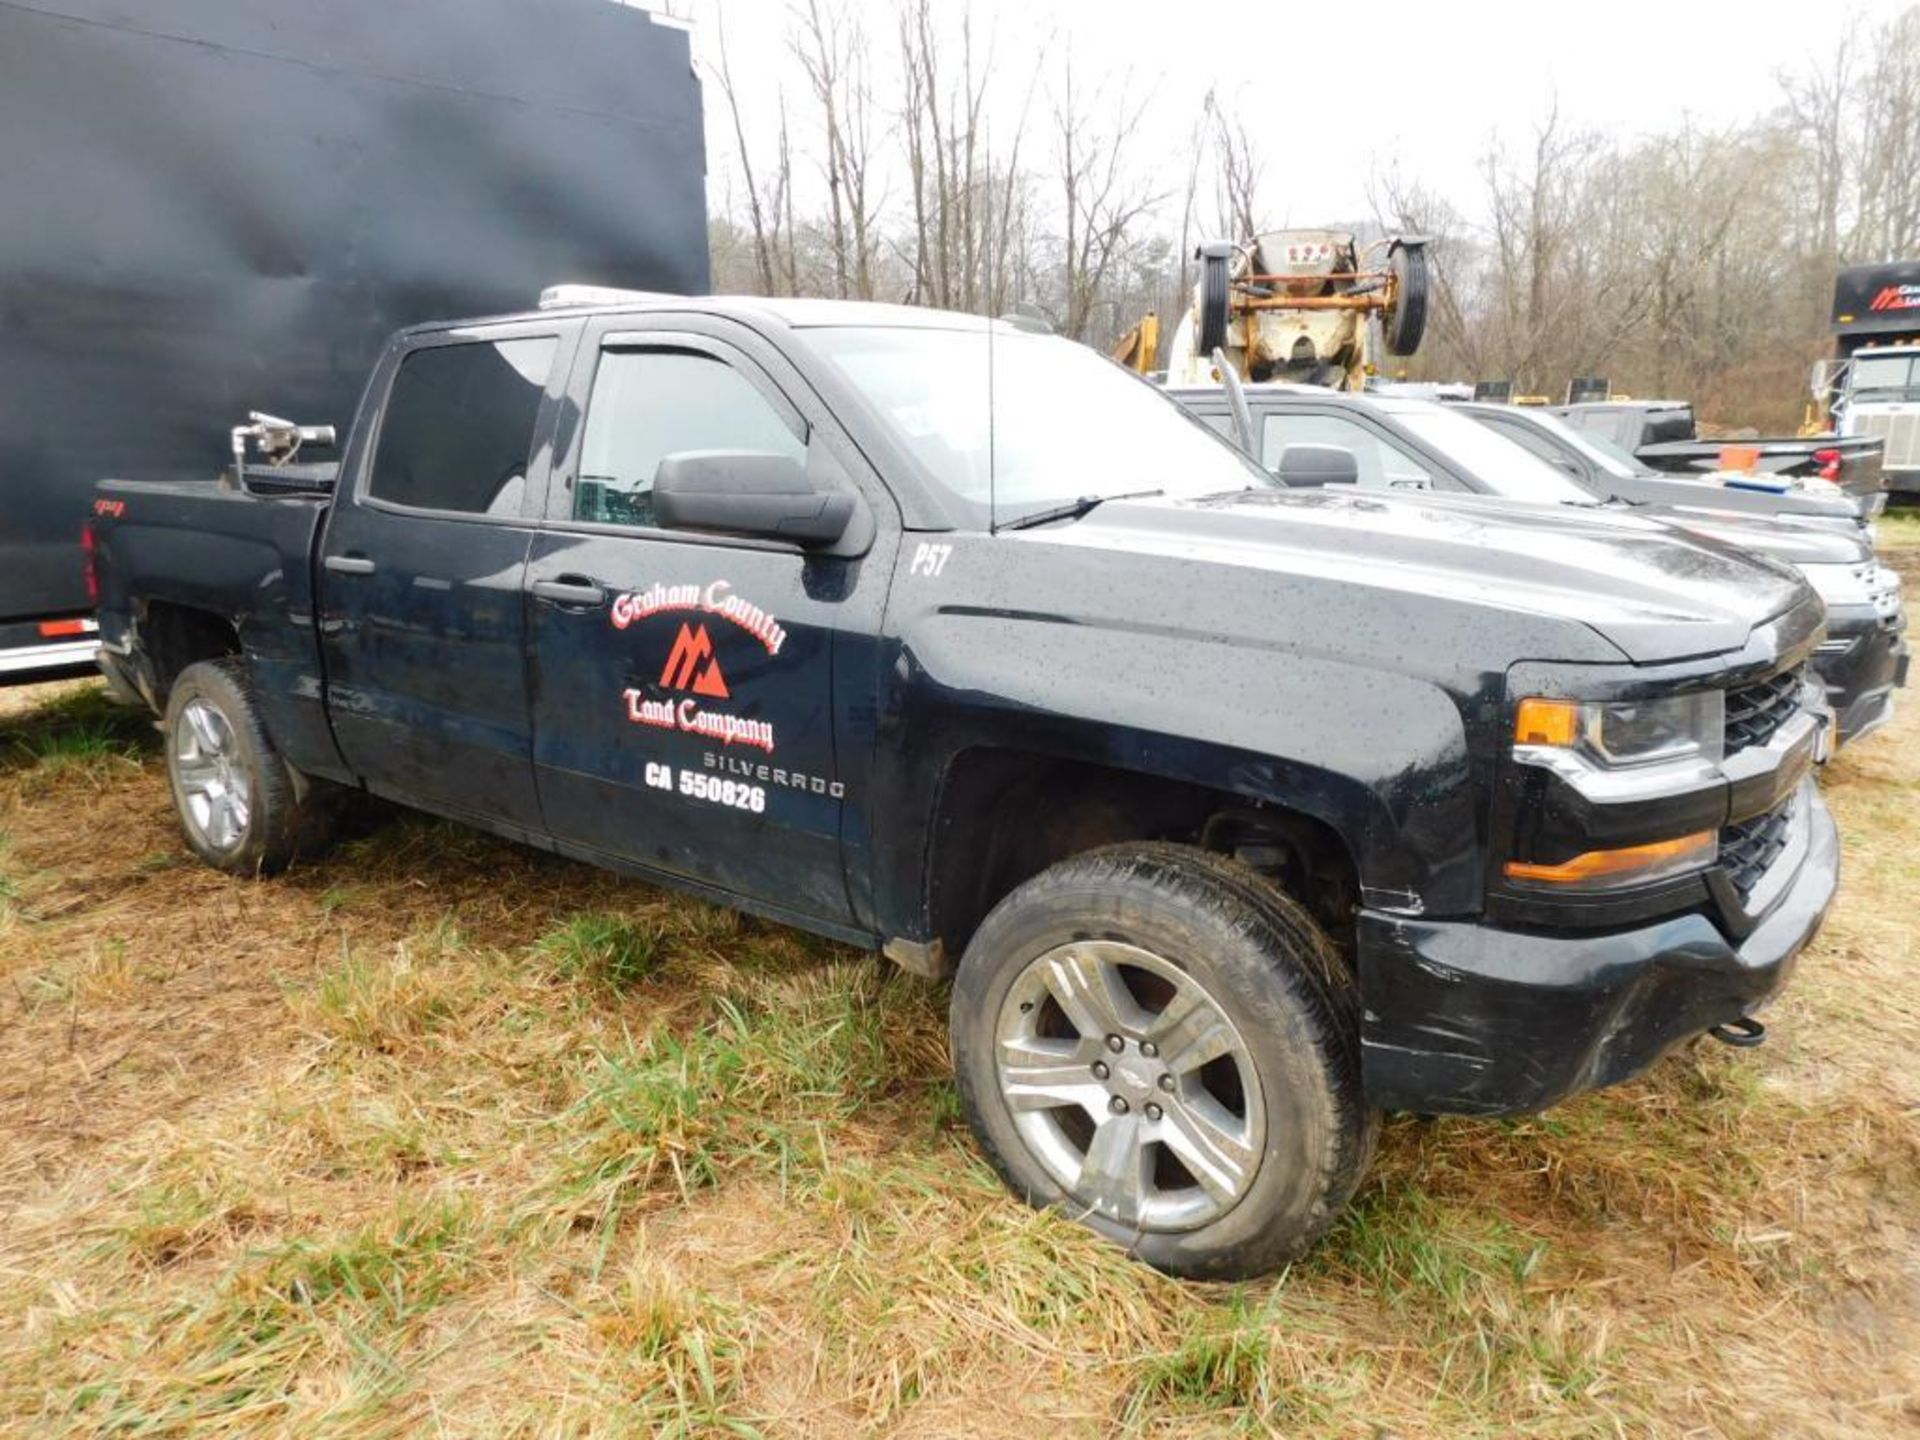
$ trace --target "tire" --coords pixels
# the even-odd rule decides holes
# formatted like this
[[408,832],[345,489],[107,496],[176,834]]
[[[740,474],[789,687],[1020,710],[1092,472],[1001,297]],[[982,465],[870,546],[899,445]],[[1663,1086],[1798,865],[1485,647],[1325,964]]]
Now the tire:
[[192,664],[179,674],[171,689],[163,723],[170,790],[189,846],[208,865],[234,874],[263,875],[282,871],[299,855],[320,848],[331,822],[331,804],[324,787],[295,770],[282,759],[267,732],[242,662],[234,658]]
[[1214,349],[1227,346],[1229,326],[1231,247],[1226,245],[1210,245],[1201,248],[1201,299],[1198,354],[1204,358],[1212,356]]
[[[1341,1212],[1363,1177],[1379,1126],[1360,1088],[1358,988],[1327,938],[1301,908],[1239,863],[1183,846],[1153,843],[1110,847],[1058,863],[1001,900],[969,943],[955,978],[950,1023],[960,1094],[976,1138],[1004,1181],[1031,1204],[1065,1211],[1164,1272],[1189,1278],[1247,1278],[1268,1272],[1308,1251]],[[1087,1180],[1089,1170],[1120,1177],[1117,1183]]]
[[1389,265],[1396,280],[1397,300],[1388,324],[1386,338],[1387,347],[1392,356],[1407,357],[1416,353],[1423,338],[1429,305],[1430,273],[1425,244],[1396,243],[1390,252]]

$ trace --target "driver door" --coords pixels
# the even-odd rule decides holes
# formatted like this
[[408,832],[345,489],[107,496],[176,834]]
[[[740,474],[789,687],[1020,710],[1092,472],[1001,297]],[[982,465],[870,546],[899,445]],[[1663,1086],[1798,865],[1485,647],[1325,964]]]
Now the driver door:
[[825,553],[786,543],[662,529],[655,524],[650,490],[661,459],[692,450],[763,450],[800,460],[812,476],[841,474],[828,452],[839,442],[775,375],[778,354],[749,354],[752,341],[632,316],[590,333],[569,389],[584,416],[555,470],[545,530],[535,539],[527,569],[536,785],[549,832],[570,845],[737,895],[813,920],[846,923],[851,912],[840,843],[848,807],[862,805],[869,754],[843,745],[842,712],[873,704],[872,645],[847,643],[877,628],[888,568],[865,553]]

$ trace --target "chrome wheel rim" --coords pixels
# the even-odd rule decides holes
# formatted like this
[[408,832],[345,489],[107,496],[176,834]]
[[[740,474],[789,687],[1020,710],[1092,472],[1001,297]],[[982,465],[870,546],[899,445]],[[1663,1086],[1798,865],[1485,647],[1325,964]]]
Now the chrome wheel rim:
[[1076,941],[1054,948],[1030,962],[1011,986],[996,1021],[995,1058],[999,1090],[1031,1155],[1081,1210],[1140,1231],[1185,1231],[1214,1222],[1245,1197],[1255,1178],[1266,1142],[1260,1081],[1247,1046],[1223,1009],[1194,976],[1148,950],[1114,941]]
[[174,728],[172,751],[174,772],[180,790],[184,820],[197,838],[218,851],[232,851],[244,841],[250,817],[250,788],[238,755],[238,743],[231,725],[223,713],[206,701],[194,699],[184,706]]

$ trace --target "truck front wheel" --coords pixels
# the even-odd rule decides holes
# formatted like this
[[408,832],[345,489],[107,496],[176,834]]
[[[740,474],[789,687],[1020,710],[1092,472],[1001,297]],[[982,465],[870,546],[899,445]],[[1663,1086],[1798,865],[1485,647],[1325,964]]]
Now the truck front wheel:
[[1303,910],[1238,863],[1183,846],[1138,843],[1099,850],[1056,864],[996,906],[968,946],[955,978],[950,1027],[960,1090],[974,1132],[1003,1179],[1030,1202],[1067,1212],[1168,1273],[1199,1278],[1236,1278],[1262,1274],[1304,1253],[1337,1217],[1358,1184],[1373,1149],[1378,1115],[1365,1107],[1360,1084],[1357,995],[1351,976],[1325,936]]
[[301,852],[316,847],[325,834],[326,804],[314,783],[285,763],[269,738],[242,663],[228,659],[190,664],[173,682],[163,723],[170,786],[189,846],[208,864],[231,873],[262,874],[281,871]]

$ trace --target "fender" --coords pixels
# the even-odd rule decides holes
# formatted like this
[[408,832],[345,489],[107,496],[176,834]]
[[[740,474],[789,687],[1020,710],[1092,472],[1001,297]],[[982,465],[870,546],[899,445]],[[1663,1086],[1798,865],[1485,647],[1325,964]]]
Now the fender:
[[[920,817],[922,832],[879,847],[876,897],[884,913],[906,895],[922,896],[941,787],[961,753],[983,746],[1081,761],[1236,794],[1308,815],[1338,833],[1354,858],[1369,904],[1414,913],[1467,913],[1480,902],[1482,830],[1466,727],[1454,698],[1433,682],[1329,657],[1250,653],[1241,642],[1164,632],[1094,628],[1061,618],[947,610],[922,614],[890,670],[899,683],[899,708],[886,716],[878,752],[883,792],[901,795],[882,814]],[[923,904],[915,915],[881,914],[883,931],[919,935],[927,925]]]

